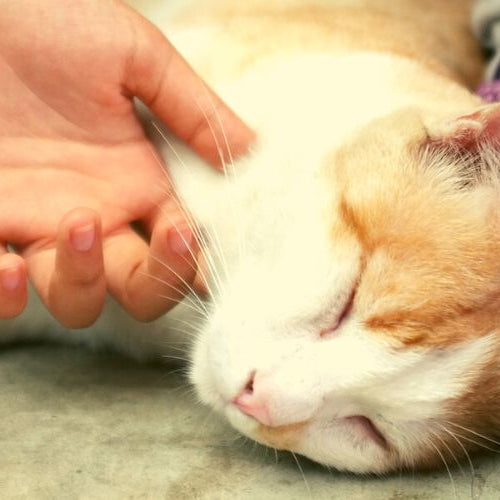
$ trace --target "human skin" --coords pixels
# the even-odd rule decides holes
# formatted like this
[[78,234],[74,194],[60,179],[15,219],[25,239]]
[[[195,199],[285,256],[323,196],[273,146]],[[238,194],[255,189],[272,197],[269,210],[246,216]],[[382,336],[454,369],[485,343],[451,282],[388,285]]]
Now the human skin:
[[[49,310],[61,323],[74,328],[88,326],[99,316],[108,290],[136,319],[151,320],[162,314],[180,300],[196,274],[197,247],[193,233],[173,193],[167,176],[136,114],[133,98],[138,97],[178,136],[216,168],[223,160],[244,153],[253,134],[224,103],[208,89],[159,31],[145,19],[121,2],[112,0],[17,0],[3,3],[0,24],[0,198],[0,318],[10,318],[19,314],[26,305],[28,277]],[[218,134],[222,125],[231,151],[218,152],[209,123],[216,113],[210,124]],[[141,222],[146,238],[139,236],[130,223]],[[10,244],[17,252],[7,251]]]

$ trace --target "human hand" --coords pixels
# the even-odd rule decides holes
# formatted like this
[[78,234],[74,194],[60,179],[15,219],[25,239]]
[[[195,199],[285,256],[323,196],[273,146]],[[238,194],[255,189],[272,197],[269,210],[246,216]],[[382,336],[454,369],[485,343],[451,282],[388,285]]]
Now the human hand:
[[[127,310],[139,319],[154,319],[178,301],[196,273],[196,243],[186,218],[172,193],[168,179],[157,159],[136,115],[132,99],[136,95],[159,116],[169,128],[214,166],[221,161],[206,116],[219,115],[212,125],[219,134],[219,123],[223,125],[233,156],[243,153],[253,134],[199,79],[158,30],[138,14],[120,2],[111,0],[18,0],[3,3],[0,27],[0,178],[0,317],[13,317],[23,310],[26,300],[26,274],[46,305],[60,322],[72,328],[90,325],[100,314],[107,288]],[[150,239],[150,245],[129,226],[132,221],[141,221]],[[7,243],[16,247],[16,253],[7,252]]]

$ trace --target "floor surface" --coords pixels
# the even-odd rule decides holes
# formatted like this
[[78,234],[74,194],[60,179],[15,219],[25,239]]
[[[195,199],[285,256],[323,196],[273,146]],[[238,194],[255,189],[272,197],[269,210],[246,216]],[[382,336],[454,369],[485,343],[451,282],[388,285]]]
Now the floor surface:
[[349,499],[399,500],[436,499],[500,499],[500,456],[475,459],[473,481],[469,465],[452,471],[453,484],[447,471],[425,474],[398,475],[384,478],[362,478],[326,470],[299,457],[299,465],[290,454],[278,454],[240,438],[221,421],[208,413],[207,409],[197,404],[179,372],[164,366],[141,366],[119,356],[91,353],[81,349],[52,346],[18,346],[0,350],[0,498],[4,500],[17,499],[171,499]]

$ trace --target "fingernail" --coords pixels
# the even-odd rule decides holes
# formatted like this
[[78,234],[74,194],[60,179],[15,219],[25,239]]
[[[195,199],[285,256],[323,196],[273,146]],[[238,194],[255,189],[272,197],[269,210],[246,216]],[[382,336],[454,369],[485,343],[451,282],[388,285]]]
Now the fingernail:
[[89,251],[92,247],[94,243],[95,239],[95,223],[91,223],[74,229],[70,232],[70,237],[71,243],[74,249],[80,252],[85,252]]
[[170,228],[167,238],[170,249],[173,253],[180,254],[185,254],[190,252],[192,247],[194,238],[192,232],[188,227],[184,225],[179,226]]
[[19,288],[21,284],[21,273],[19,268],[7,268],[9,269],[4,269],[0,271],[0,281],[2,286],[4,290],[8,292],[12,292]]

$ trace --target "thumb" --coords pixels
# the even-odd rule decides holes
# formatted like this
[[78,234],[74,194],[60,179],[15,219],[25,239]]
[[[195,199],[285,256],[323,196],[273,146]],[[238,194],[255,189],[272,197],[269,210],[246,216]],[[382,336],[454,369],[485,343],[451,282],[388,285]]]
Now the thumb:
[[126,91],[138,97],[151,109],[155,112],[168,128],[211,164],[217,166],[245,152],[253,137],[253,133],[237,116],[200,78],[162,33],[144,18],[134,11],[129,11],[136,35],[134,51],[127,68],[124,84]]

